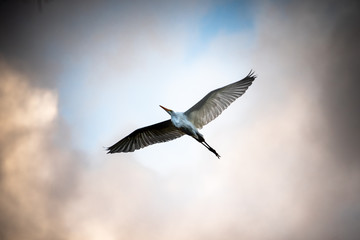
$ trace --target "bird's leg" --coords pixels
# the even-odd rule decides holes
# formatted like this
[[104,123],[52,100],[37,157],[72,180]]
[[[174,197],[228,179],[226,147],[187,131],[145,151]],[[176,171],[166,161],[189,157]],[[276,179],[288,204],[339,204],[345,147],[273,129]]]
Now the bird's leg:
[[203,144],[208,150],[212,152],[220,159],[220,155],[215,151],[217,150],[215,150],[209,145],[204,141],[202,141],[201,144]]

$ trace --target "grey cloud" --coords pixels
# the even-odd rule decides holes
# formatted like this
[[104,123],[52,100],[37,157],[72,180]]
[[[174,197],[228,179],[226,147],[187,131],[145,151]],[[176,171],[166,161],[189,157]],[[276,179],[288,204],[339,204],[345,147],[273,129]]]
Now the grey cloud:
[[[297,198],[303,202],[307,202],[308,206],[304,208],[309,214],[307,221],[292,233],[296,233],[299,239],[326,239],[333,238],[356,239],[359,235],[359,203],[359,160],[360,152],[358,146],[359,140],[359,130],[358,125],[360,113],[359,108],[359,70],[356,58],[359,54],[359,4],[354,1],[337,2],[333,1],[305,1],[284,4],[264,4],[265,12],[261,19],[266,22],[266,16],[271,19],[268,23],[260,22],[264,27],[260,35],[259,53],[256,57],[261,66],[274,82],[264,80],[268,88],[262,91],[273,89],[272,98],[279,107],[284,105],[275,100],[283,94],[287,95],[286,99],[292,99],[291,95],[300,96],[301,102],[307,103],[306,115],[302,124],[302,131],[296,134],[304,139],[300,144],[293,141],[282,142],[281,148],[286,152],[295,146],[296,151],[290,152],[290,157],[302,157],[308,168],[305,172],[299,171],[303,175],[297,180],[302,182],[298,190],[302,195]],[[279,84],[277,89],[270,84]]]
[[[101,65],[98,61],[106,61],[109,66],[119,69],[119,74],[134,66],[139,66],[150,60],[143,59],[142,54],[146,52],[156,51],[160,54],[164,52],[168,54],[174,51],[172,31],[182,31],[184,22],[190,21],[195,16],[194,11],[198,10],[201,5],[198,1],[185,1],[180,4],[171,4],[166,1],[149,2],[145,1],[110,1],[100,2],[95,0],[85,1],[55,1],[47,1],[43,6],[43,11],[39,11],[35,5],[36,1],[3,1],[0,6],[0,56],[10,64],[20,69],[28,75],[33,84],[53,88],[58,87],[59,75],[67,71],[70,63],[76,63],[78,69],[87,64]],[[100,51],[102,58],[97,60]]]

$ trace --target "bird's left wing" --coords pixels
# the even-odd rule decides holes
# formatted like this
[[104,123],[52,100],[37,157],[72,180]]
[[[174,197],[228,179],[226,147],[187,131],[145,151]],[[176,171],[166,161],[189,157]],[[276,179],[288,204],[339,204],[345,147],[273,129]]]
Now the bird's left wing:
[[252,71],[243,79],[238,81],[218,89],[216,89],[207,94],[207,95],[192,107],[188,110],[185,113],[188,118],[197,128],[201,128],[207,124],[218,116],[233,102],[238,98],[244,94],[245,92],[255,79],[256,77]]
[[184,135],[185,134],[178,129],[172,124],[171,120],[167,120],[159,123],[142,128],[136,130],[124,138],[113,145],[107,148],[108,153],[125,152],[132,152],[138,149],[157,143],[169,141],[175,139]]

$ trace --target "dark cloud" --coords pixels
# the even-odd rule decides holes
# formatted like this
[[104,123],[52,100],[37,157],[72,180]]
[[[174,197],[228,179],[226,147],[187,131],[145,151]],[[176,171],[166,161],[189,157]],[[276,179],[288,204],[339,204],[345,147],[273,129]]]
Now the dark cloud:
[[[303,186],[309,186],[308,190],[299,190],[305,192],[310,204],[308,210],[312,213],[311,219],[298,234],[299,239],[357,239],[360,234],[359,230],[360,206],[359,182],[360,174],[360,151],[358,146],[360,139],[359,123],[360,119],[360,96],[357,91],[360,87],[358,62],[360,35],[360,4],[356,1],[300,1],[277,6],[275,11],[280,11],[282,15],[290,18],[282,25],[283,36],[273,43],[285,50],[284,67],[291,65],[293,75],[288,77],[293,94],[301,88],[306,89],[305,97],[312,102],[311,106],[316,106],[315,111],[308,110],[308,119],[302,134],[306,137],[308,147],[302,154],[313,163],[321,159],[322,166],[313,166],[317,171],[307,176],[309,181]],[[308,154],[315,149],[318,153],[316,157]],[[279,29],[274,29],[275,33]]]
[[[271,19],[276,19],[276,25],[267,25],[262,22],[260,26],[267,26],[267,29],[260,29],[259,49],[266,51],[263,55],[259,54],[258,62],[271,63],[274,69],[282,66],[287,80],[282,83],[288,87],[287,91],[296,90],[305,85],[308,96],[320,109],[315,113],[311,113],[313,117],[317,116],[321,117],[320,123],[313,122],[312,126],[318,123],[317,129],[324,135],[322,140],[325,148],[332,152],[335,159],[347,165],[358,161],[359,152],[357,148],[359,137],[358,125],[360,114],[359,108],[360,100],[357,91],[360,84],[358,80],[359,72],[356,59],[359,54],[359,45],[360,31],[359,16],[360,4],[356,1],[302,1],[276,2],[268,5],[266,16]],[[260,16],[260,21],[267,21],[266,17]],[[292,76],[286,76],[289,72]]]
[[322,6],[325,10],[320,19],[325,24],[330,24],[331,28],[326,44],[326,53],[324,56],[324,61],[326,65],[320,97],[324,115],[324,122],[327,126],[327,131],[324,149],[328,150],[329,161],[334,161],[336,170],[332,175],[327,176],[327,181],[331,183],[333,187],[328,187],[332,191],[330,195],[332,199],[325,202],[317,199],[320,212],[323,211],[325,216],[319,220],[323,221],[322,227],[313,232],[318,239],[330,238],[357,239],[360,234],[359,230],[360,226],[359,222],[360,216],[360,192],[356,189],[359,189],[360,171],[360,150],[358,146],[360,141],[360,130],[359,126],[360,118],[360,95],[357,93],[360,88],[358,60],[360,53],[360,3],[357,1],[348,1],[336,2],[335,0],[329,8],[329,3],[325,1]]
[[49,74],[54,68],[54,59],[48,58],[48,47],[50,42],[53,41],[53,31],[51,31],[51,26],[58,25],[58,23],[49,23],[50,18],[46,14],[42,14],[37,7],[36,1],[19,1],[0,1],[0,33],[2,36],[0,40],[0,57],[5,60],[11,65],[15,66],[30,75],[32,75],[31,82],[36,83],[40,82],[51,85]]
[[[28,75],[30,81],[38,86],[57,88],[57,82],[61,80],[59,76],[64,72],[69,71],[70,66],[79,65],[75,68],[80,70],[82,66],[91,64],[102,65],[96,61],[104,61],[124,71],[134,64],[138,65],[143,64],[142,59],[136,57],[143,51],[152,51],[156,49],[169,52],[173,51],[172,40],[172,34],[162,31],[164,26],[171,24],[172,31],[182,30],[183,21],[189,21],[186,14],[179,14],[186,11],[193,12],[199,4],[193,1],[185,1],[180,4],[172,4],[165,1],[150,2],[144,1],[107,1],[101,2],[96,0],[82,1],[45,1],[42,6],[42,11],[38,10],[37,1],[25,1],[17,0],[13,1],[0,1],[0,56],[10,64]],[[105,55],[107,59],[99,59],[99,52]],[[169,21],[161,20],[165,15]],[[158,11],[162,12],[159,16]]]
[[360,130],[359,126],[360,118],[360,95],[358,91],[360,84],[359,78],[360,74],[360,69],[358,65],[358,58],[360,55],[360,3],[357,1],[334,2],[333,11],[326,13],[329,15],[322,21],[329,21],[333,27],[327,43],[328,58],[325,60],[328,64],[327,73],[325,77],[324,90],[322,94],[325,111],[330,127],[332,134],[330,137],[331,146],[329,150],[332,151],[340,163],[354,167],[360,167],[360,151],[358,145],[360,141]]

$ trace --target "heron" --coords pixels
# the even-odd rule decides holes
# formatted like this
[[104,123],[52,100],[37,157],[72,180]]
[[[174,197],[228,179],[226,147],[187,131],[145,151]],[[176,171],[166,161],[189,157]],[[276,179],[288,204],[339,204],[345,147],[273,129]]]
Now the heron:
[[256,78],[257,77],[252,70],[245,78],[220,88],[214,90],[210,92],[192,107],[184,112],[176,112],[160,105],[171,117],[171,119],[138,129],[136,130],[113,145],[107,148],[107,153],[130,152],[140,149],[153,144],[170,141],[185,135],[189,135],[200,143],[219,158],[220,156],[205,140],[204,136],[198,131],[204,126],[220,115],[230,104],[243,95]]

